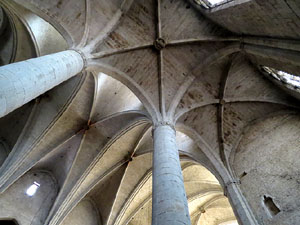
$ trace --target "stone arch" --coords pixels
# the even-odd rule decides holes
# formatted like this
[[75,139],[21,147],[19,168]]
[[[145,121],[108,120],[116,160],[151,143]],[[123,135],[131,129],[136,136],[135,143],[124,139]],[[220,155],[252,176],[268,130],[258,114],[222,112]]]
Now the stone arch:
[[87,66],[87,70],[91,70],[95,71],[100,72],[100,71],[107,75],[112,77],[122,83],[132,91],[143,104],[146,109],[150,115],[153,121],[157,121],[160,120],[161,116],[158,110],[151,99],[142,89],[138,84],[125,73],[114,68],[110,66],[94,60],[90,61],[88,61]]

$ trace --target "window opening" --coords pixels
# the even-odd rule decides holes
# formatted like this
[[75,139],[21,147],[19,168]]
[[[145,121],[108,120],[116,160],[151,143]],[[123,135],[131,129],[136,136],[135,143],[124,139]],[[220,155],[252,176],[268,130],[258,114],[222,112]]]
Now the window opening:
[[247,174],[248,173],[244,171],[240,176],[240,179],[246,176]]
[[273,68],[265,66],[262,66],[262,69],[274,78],[279,81],[285,84],[289,85],[295,89],[300,89],[300,76],[296,76],[283,71],[277,70]]
[[38,182],[34,181],[32,185],[26,190],[26,194],[31,197],[32,196],[36,193],[37,189],[41,186],[40,185]]
[[263,197],[263,201],[264,205],[267,210],[268,214],[272,217],[276,215],[280,212],[280,210],[273,201],[274,200],[270,197],[267,197],[265,194]]
[[220,5],[233,1],[234,0],[194,0],[196,4],[200,5],[207,9],[213,8]]

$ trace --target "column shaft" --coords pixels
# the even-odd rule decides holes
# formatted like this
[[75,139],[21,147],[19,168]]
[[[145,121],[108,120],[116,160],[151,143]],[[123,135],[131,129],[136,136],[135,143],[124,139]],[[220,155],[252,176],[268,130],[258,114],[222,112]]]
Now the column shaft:
[[61,52],[36,58],[0,67],[0,118],[49,90],[82,71],[84,65],[84,61],[81,55],[77,52],[73,50],[69,50]]
[[166,125],[159,126],[154,129],[154,142],[153,165],[153,182],[152,205],[152,225],[191,225],[188,207],[181,168],[176,140],[175,130],[171,127]]
[[226,190],[227,194],[226,194],[230,202],[236,217],[240,225],[258,225],[258,223],[247,202],[242,195],[236,183],[230,183],[230,184],[226,186]]

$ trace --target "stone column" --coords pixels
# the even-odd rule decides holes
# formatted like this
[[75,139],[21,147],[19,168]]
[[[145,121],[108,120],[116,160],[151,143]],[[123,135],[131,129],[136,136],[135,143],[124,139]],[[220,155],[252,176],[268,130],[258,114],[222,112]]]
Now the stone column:
[[231,204],[232,208],[239,223],[239,224],[244,225],[258,225],[258,223],[248,204],[246,200],[243,196],[238,186],[238,182],[229,182],[225,187],[225,194],[228,198]]
[[67,50],[62,52],[61,52],[36,58],[20,62],[7,65],[0,67],[0,118],[49,90],[82,71],[84,67],[84,60],[80,53],[73,50]]
[[153,165],[153,181],[152,204],[152,225],[191,225],[187,200],[184,185],[178,150],[176,142],[176,134],[174,128],[168,125],[162,125],[154,128],[154,142]]

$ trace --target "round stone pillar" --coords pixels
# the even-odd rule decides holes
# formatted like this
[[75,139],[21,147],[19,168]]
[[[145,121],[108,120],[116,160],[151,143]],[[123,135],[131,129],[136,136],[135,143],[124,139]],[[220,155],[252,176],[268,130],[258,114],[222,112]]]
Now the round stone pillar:
[[191,225],[187,200],[184,185],[178,150],[176,142],[176,135],[175,130],[170,126],[166,125],[162,125],[155,128],[153,132],[154,143],[153,166],[152,214],[152,225]]
[[20,62],[7,65],[0,67],[0,118],[6,115],[10,112],[30,101],[49,90],[82,71],[84,67],[84,60],[80,53],[73,50],[68,50],[57,53],[36,58]]

